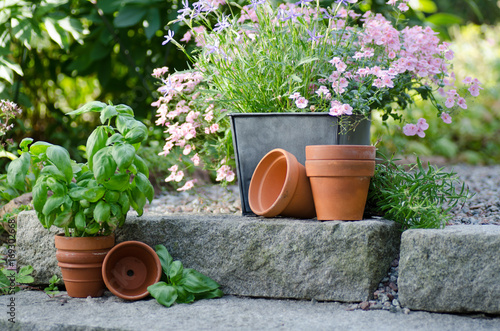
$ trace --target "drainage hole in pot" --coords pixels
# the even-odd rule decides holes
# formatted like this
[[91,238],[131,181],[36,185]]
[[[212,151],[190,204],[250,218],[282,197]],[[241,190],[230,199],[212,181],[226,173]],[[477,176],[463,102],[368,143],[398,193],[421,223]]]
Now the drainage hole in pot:
[[132,270],[128,270],[127,272],[127,276],[131,277],[134,276],[134,271]]

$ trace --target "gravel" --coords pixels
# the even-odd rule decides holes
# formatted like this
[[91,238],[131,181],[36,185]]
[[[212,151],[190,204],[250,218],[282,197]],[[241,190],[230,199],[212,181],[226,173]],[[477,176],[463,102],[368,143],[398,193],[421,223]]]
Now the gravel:
[[[488,166],[475,166],[463,164],[445,166],[445,171],[456,173],[469,189],[471,197],[462,205],[455,207],[451,212],[454,216],[447,226],[460,225],[478,225],[487,224],[500,225],[500,165]],[[197,188],[197,192],[171,192],[157,198],[145,211],[150,214],[160,215],[174,213],[208,213],[237,214],[241,213],[241,207],[237,185],[223,187],[219,185],[205,185]],[[380,283],[373,296],[374,300],[367,301],[350,305],[348,310],[385,310],[395,313],[409,314],[411,310],[400,306],[398,299],[398,274],[399,260],[397,257],[391,264],[386,277]]]

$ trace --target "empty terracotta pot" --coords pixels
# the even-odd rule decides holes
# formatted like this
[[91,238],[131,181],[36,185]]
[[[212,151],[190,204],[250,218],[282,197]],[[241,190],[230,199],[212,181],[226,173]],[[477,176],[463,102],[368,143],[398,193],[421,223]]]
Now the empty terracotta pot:
[[371,177],[374,175],[375,165],[375,146],[342,145],[327,145],[323,146],[306,146],[306,171],[310,181],[318,220],[362,220],[364,211]]
[[115,235],[94,237],[65,237],[62,233],[55,236],[56,257],[58,261],[58,265],[61,269],[63,279],[67,292],[69,296],[82,298],[90,296],[93,297],[98,297],[103,295],[105,288],[102,276],[102,267],[103,261],[106,255],[113,246],[115,241]]
[[281,216],[297,218],[315,218],[315,213],[314,204],[309,179],[307,178],[304,166],[298,162],[294,155],[282,149],[274,149],[264,156],[256,167],[251,180],[249,188],[249,204],[252,211],[259,216],[270,217]]
[[115,246],[107,255],[103,263],[102,275],[107,288],[114,294],[122,299],[131,300],[140,300],[148,295],[147,287],[156,283],[160,280],[162,272],[161,263],[156,253],[151,247],[144,243],[137,241],[126,241]]

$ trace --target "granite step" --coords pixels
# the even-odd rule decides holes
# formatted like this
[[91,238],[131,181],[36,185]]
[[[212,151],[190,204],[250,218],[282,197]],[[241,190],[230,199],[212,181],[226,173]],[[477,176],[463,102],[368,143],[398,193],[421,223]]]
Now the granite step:
[[[401,233],[397,224],[383,219],[374,219],[355,222],[325,222],[279,218],[271,219],[233,215],[181,215],[129,217],[123,227],[117,231],[116,241],[139,240],[153,247],[158,244],[164,244],[174,258],[182,261],[185,267],[193,268],[218,281],[225,294],[254,297],[304,299],[322,301],[358,302],[369,300],[382,278],[386,275],[391,263],[398,253]],[[40,225],[34,212],[23,212],[18,219],[17,252],[19,265],[33,265],[36,284],[47,284],[52,274],[61,275],[55,258],[54,237],[55,231],[49,232]]]

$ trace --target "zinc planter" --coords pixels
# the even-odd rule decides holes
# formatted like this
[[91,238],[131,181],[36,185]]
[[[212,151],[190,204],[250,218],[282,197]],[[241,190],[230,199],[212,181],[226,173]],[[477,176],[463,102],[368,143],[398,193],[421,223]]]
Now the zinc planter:
[[338,117],[331,117],[328,113],[235,113],[230,115],[237,176],[243,215],[254,215],[249,205],[248,194],[251,179],[255,169],[262,158],[270,151],[277,148],[281,148],[294,155],[302,165],[305,161],[305,146],[310,145],[336,145],[340,144],[355,145],[370,145],[370,121],[359,116],[346,116],[341,122],[347,125],[354,123],[352,128],[346,132],[342,132]]
[[345,146],[340,145],[336,146],[306,146],[306,171],[310,181],[318,220],[324,221],[329,220],[362,220],[364,211],[371,177],[374,175],[375,165],[375,146]]
[[149,295],[147,287],[156,283],[160,280],[162,272],[161,263],[156,253],[151,247],[144,243],[137,241],[126,241],[115,246],[107,255],[103,263],[102,275],[107,288],[115,295],[123,299],[130,300],[138,300],[144,298]]
[[274,149],[264,156],[257,166],[252,177],[249,189],[249,204],[252,211],[259,216],[270,217],[281,216],[297,218],[315,218],[315,213],[314,204],[309,179],[307,178],[304,166],[298,162],[295,156],[288,152],[282,149]]
[[61,269],[63,279],[68,295],[72,297],[84,298],[89,296],[94,297],[98,297],[103,295],[105,289],[105,285],[102,276],[102,264],[105,257],[108,252],[114,245],[115,239],[114,235],[93,237],[66,237],[61,234],[55,236],[56,257],[58,261],[58,265]]

